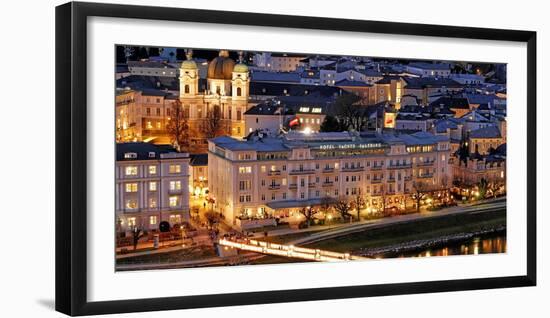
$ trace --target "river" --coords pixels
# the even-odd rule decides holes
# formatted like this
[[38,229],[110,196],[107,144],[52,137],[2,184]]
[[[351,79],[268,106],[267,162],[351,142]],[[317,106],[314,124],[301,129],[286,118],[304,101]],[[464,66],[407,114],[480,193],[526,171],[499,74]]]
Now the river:
[[453,255],[471,255],[497,253],[505,253],[507,248],[506,241],[506,234],[494,234],[490,235],[473,237],[463,242],[455,242],[447,244],[447,245],[424,249],[399,253],[387,253],[375,256],[377,258],[416,257],[450,256]]

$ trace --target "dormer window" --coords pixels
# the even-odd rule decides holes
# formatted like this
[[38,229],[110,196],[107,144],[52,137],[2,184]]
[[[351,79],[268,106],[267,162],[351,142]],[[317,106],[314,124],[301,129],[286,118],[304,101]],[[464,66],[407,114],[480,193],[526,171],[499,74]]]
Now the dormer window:
[[124,156],[125,159],[136,159],[137,157],[137,153],[131,152],[127,153],[125,153]]
[[149,152],[148,154],[149,158],[155,158],[156,157],[156,153],[154,152]]

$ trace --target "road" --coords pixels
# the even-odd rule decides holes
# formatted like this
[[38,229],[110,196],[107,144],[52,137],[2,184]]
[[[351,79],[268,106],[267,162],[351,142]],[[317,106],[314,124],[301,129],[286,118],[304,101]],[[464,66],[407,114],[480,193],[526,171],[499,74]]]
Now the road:
[[362,221],[347,225],[314,233],[309,236],[297,239],[287,244],[300,245],[317,242],[323,240],[358,232],[374,228],[378,228],[391,225],[424,219],[433,218],[451,215],[483,213],[506,209],[506,200],[500,200],[496,202],[490,202],[466,207],[464,206],[458,206],[432,212],[428,211],[418,213],[371,220]]
[[[356,223],[335,225],[331,227],[326,226],[317,228],[315,232],[310,235],[287,243],[294,246],[303,245],[371,229],[413,221],[452,215],[485,213],[506,209],[506,199],[505,198],[473,205],[463,205],[444,209],[437,211],[425,211],[418,213],[357,222]],[[117,265],[117,270],[135,270],[173,268],[195,267],[204,266],[226,265],[234,261],[217,257],[202,260],[186,261],[167,264],[151,264]],[[305,230],[292,230],[286,229],[277,231],[270,231],[270,235],[282,235],[302,232]],[[266,256],[263,254],[249,253],[242,256],[251,261]]]

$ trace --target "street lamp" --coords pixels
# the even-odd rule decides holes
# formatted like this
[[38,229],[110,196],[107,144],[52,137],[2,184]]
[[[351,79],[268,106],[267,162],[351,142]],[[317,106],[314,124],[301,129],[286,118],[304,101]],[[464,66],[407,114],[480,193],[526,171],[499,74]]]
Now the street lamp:
[[184,229],[183,225],[180,225],[181,237],[182,242],[181,247],[185,247],[184,240],[184,232],[183,228]]

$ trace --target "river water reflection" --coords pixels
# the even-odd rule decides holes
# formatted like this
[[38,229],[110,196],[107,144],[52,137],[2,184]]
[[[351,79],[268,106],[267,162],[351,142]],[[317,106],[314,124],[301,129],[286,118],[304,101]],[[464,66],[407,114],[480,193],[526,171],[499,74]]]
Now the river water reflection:
[[426,257],[439,256],[462,255],[475,255],[479,254],[502,253],[506,252],[506,234],[498,234],[500,235],[495,235],[479,237],[474,237],[466,241],[449,244],[445,246],[437,247],[421,250],[411,251],[400,253],[388,253],[376,256],[379,258],[410,257]]

